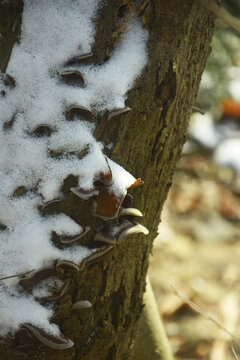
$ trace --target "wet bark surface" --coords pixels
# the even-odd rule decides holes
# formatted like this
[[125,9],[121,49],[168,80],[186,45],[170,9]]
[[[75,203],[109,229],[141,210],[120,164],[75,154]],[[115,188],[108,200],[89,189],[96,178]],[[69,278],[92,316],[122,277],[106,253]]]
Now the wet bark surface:
[[[149,236],[133,236],[114,248],[104,259],[90,265],[82,272],[71,275],[73,280],[67,294],[58,302],[54,322],[60,325],[61,331],[75,343],[75,347],[62,351],[48,349],[39,344],[34,351],[26,355],[25,359],[74,360],[116,360],[130,359],[134,348],[134,336],[138,319],[142,310],[142,297],[145,287],[145,278],[148,267],[148,258],[159,221],[160,213],[172,180],[173,173],[185,140],[188,121],[196,96],[203,69],[210,51],[210,45],[214,27],[213,15],[200,6],[196,0],[163,0],[133,1],[123,0],[109,1],[99,11],[95,45],[93,49],[94,61],[100,64],[107,60],[125,27],[131,12],[134,10],[149,32],[149,62],[142,75],[128,95],[127,105],[133,109],[130,113],[110,120],[104,115],[96,119],[95,137],[106,145],[113,144],[111,151],[106,147],[106,154],[125,168],[137,178],[141,177],[145,183],[137,189],[132,191],[134,198],[134,205],[144,213],[144,224],[150,231]],[[13,24],[21,24],[20,8],[8,11],[1,2],[0,7],[1,56],[1,70],[5,70],[11,51],[11,46],[18,40],[20,26],[13,28]],[[72,193],[63,203],[60,210],[71,215],[73,219],[82,223],[83,211],[90,225],[95,229],[98,224],[87,212],[89,202],[78,200]],[[72,311],[72,304],[80,299],[88,299],[93,305],[92,309]],[[5,345],[0,346],[0,359],[16,359],[21,358]],[[75,182],[70,177],[65,185],[67,191]]]

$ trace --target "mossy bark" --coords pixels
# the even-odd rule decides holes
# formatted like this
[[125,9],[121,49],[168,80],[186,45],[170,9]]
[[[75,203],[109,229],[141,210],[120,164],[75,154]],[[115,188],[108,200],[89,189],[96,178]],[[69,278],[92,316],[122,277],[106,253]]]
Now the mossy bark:
[[[134,10],[149,32],[149,62],[142,75],[128,95],[127,105],[134,110],[123,117],[113,119],[110,124],[106,116],[96,119],[97,125],[94,136],[106,145],[113,144],[112,150],[106,149],[107,155],[125,168],[136,177],[141,177],[146,183],[133,192],[135,206],[144,213],[144,223],[150,231],[150,235],[146,237],[140,235],[129,238],[107,255],[105,259],[91,265],[79,274],[75,274],[68,293],[59,301],[54,321],[59,324],[63,333],[75,342],[75,346],[69,350],[59,351],[38,347],[34,353],[27,355],[26,359],[67,360],[116,360],[131,359],[137,323],[143,307],[142,298],[145,287],[145,279],[148,266],[148,258],[159,221],[160,213],[172,180],[172,176],[186,138],[187,124],[196,96],[204,66],[211,49],[210,45],[214,27],[213,15],[199,5],[198,0],[148,0],[144,1],[118,0],[113,1],[107,0],[99,12],[96,39],[94,50],[94,60],[98,63],[105,62],[126,25],[130,13]],[[1,49],[1,71],[5,70],[11,52],[11,48],[18,37],[12,23],[20,24],[21,12],[19,6],[10,12],[0,5],[0,30],[2,38]],[[83,205],[70,194],[60,210],[69,214],[82,224],[83,211],[88,205],[86,201]],[[75,312],[71,310],[72,303],[81,299],[87,299],[94,305],[91,309]],[[5,344],[0,347],[0,359],[18,359],[17,355],[12,353]],[[90,214],[84,210],[85,217],[92,228],[96,225]]]

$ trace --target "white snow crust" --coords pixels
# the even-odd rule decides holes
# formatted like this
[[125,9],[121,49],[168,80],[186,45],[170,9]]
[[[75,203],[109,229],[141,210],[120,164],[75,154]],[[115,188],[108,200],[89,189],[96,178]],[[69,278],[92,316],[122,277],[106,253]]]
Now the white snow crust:
[[[0,223],[6,226],[5,230],[0,231],[0,277],[16,274],[53,265],[57,259],[67,259],[78,263],[91,253],[89,249],[78,245],[62,250],[55,247],[51,241],[51,233],[74,235],[82,231],[82,227],[64,214],[42,217],[37,208],[45,202],[61,196],[60,190],[63,181],[70,173],[79,177],[79,186],[84,189],[90,189],[93,185],[96,174],[102,171],[108,172],[108,167],[101,143],[96,142],[92,134],[94,126],[83,118],[67,121],[65,115],[67,107],[73,104],[85,107],[96,113],[124,107],[127,91],[131,88],[147,62],[147,33],[139,22],[133,17],[117,48],[113,52],[109,60],[102,65],[82,65],[73,67],[83,73],[86,87],[70,86],[59,79],[59,74],[63,69],[74,68],[63,64],[73,56],[90,53],[94,42],[96,13],[101,4],[101,0],[24,0],[24,6],[20,44],[14,46],[6,72],[15,79],[16,87],[11,89],[5,85],[1,73],[0,90],[5,91],[6,96],[0,98]],[[48,322],[54,311],[39,304],[32,295],[26,294],[18,283],[19,277],[0,281],[0,336],[15,332],[21,324],[28,323],[38,326],[53,334],[58,334],[59,330],[57,326]],[[108,160],[113,174],[113,182],[112,189],[118,194],[128,188],[136,179],[116,163]],[[39,137],[33,136],[32,131],[36,125],[47,124],[53,131],[51,136]],[[22,197],[13,197],[14,189],[23,185],[27,191]],[[89,152],[80,160],[68,152],[79,152],[87,147]],[[65,155],[57,159],[50,156],[50,151],[60,151]],[[4,128],[3,124],[15,116],[12,128]],[[41,287],[34,290],[34,295],[44,293]]]

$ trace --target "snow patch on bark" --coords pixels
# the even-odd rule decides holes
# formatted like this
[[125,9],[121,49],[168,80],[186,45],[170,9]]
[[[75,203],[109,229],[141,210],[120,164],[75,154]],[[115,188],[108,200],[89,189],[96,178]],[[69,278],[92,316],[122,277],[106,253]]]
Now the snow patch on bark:
[[[38,209],[45,202],[61,196],[60,190],[63,180],[70,174],[78,176],[80,188],[88,190],[92,188],[97,173],[109,171],[102,145],[93,138],[94,124],[87,122],[83,117],[70,121],[66,120],[66,109],[72,104],[88,108],[94,113],[125,107],[126,92],[131,88],[147,62],[147,33],[136,19],[132,19],[121,41],[107,62],[100,66],[92,64],[74,67],[83,74],[85,86],[69,86],[61,80],[59,74],[67,60],[74,56],[90,53],[94,41],[96,12],[101,4],[101,0],[37,0],[24,0],[24,6],[20,44],[14,46],[6,73],[15,79],[16,86],[11,88],[4,83],[4,73],[0,82],[0,89],[6,93],[0,100],[1,115],[0,140],[1,151],[0,158],[0,176],[1,180],[0,195],[0,223],[6,227],[0,234],[0,273],[2,277],[48,266],[53,266],[56,260],[63,259],[78,263],[92,252],[88,249],[78,245],[62,250],[55,247],[51,241],[51,233],[74,235],[82,231],[82,227],[64,214],[42,217]],[[58,327],[48,321],[54,313],[51,307],[43,307],[29,294],[24,294],[17,277],[0,282],[0,335],[3,336],[10,332],[15,332],[22,323],[29,323],[38,326],[53,334],[58,334]],[[113,189],[118,194],[133,183],[135,179],[119,165],[109,160],[113,175]],[[36,137],[32,132],[35,127],[45,123],[52,131],[50,136]],[[25,193],[20,197],[13,196],[17,187],[24,187]],[[81,159],[73,155],[74,151],[79,153],[87,148],[85,156]],[[51,151],[62,153],[60,158],[50,157]],[[5,126],[11,119],[13,125]]]

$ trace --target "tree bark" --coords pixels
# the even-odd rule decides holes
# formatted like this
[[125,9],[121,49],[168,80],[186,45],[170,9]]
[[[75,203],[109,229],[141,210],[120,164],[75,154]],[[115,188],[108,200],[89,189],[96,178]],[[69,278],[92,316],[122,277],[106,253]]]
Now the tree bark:
[[[161,210],[171,184],[173,173],[185,141],[188,122],[196,96],[204,66],[211,49],[211,43],[214,27],[214,15],[200,6],[198,0],[150,0],[142,1],[120,0],[106,0],[98,15],[96,38],[93,50],[95,62],[102,64],[111,52],[119,37],[124,30],[130,11],[134,10],[149,32],[149,40],[148,44],[149,62],[142,75],[137,81],[128,95],[127,105],[134,110],[123,117],[114,119],[109,127],[109,121],[104,116],[96,119],[97,125],[94,136],[106,145],[115,144],[111,150],[106,148],[107,155],[126,169],[136,177],[140,177],[145,181],[144,185],[133,191],[134,206],[144,212],[144,221],[150,232],[149,236],[135,235],[118,245],[102,260],[89,266],[82,272],[73,276],[74,280],[68,292],[58,303],[54,320],[60,327],[65,336],[74,341],[74,347],[67,350],[61,351],[38,347],[34,353],[26,355],[25,359],[70,360],[117,360],[130,359],[133,352],[134,337],[138,320],[143,308],[142,301],[148,264],[148,258],[156,232]],[[5,71],[10,55],[12,46],[19,36],[21,16],[21,6],[7,8],[1,2],[0,9],[1,54],[1,70]],[[69,195],[61,209],[79,223],[83,214],[79,209],[86,209],[86,204],[82,205],[73,195]],[[74,298],[87,298],[94,306],[90,309],[76,313],[70,309]],[[15,359],[19,358],[5,345],[0,346],[0,359]]]

